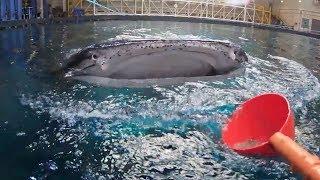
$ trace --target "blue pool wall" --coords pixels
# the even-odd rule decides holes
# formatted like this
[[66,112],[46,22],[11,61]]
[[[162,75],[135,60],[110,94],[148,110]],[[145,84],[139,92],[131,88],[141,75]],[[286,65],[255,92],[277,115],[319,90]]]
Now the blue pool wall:
[[3,21],[8,21],[21,20],[22,18],[23,9],[22,4],[22,0],[1,0],[0,3],[0,20]]
[[[22,20],[23,16],[23,14],[25,14],[29,13],[27,9],[26,8],[24,9],[22,2],[24,0],[1,0],[0,3],[0,20],[1,22],[6,21],[13,21]],[[38,17],[37,16],[38,11],[37,6],[37,0],[31,0],[29,8],[31,8],[30,17],[29,16],[30,19]],[[49,18],[49,5],[48,0],[42,0],[43,2],[43,17],[45,18]]]

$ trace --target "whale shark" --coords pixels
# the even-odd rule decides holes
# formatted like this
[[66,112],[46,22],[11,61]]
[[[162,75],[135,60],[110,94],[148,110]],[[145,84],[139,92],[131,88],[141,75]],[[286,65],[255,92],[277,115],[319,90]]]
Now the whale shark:
[[230,42],[218,41],[188,40],[119,40],[117,41],[110,41],[106,43],[90,46],[72,55],[67,59],[62,68],[66,78],[70,78],[90,83],[98,86],[117,87],[135,87],[164,86],[180,84],[187,82],[204,81],[215,81],[238,75],[244,72],[244,65],[248,60],[246,53],[238,46]]

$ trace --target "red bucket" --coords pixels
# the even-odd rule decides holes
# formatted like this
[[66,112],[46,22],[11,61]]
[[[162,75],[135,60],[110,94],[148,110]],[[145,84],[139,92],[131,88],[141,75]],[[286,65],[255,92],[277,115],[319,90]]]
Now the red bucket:
[[240,154],[245,155],[275,156],[276,154],[269,142],[270,137],[277,132],[280,132],[292,139],[295,137],[294,126],[294,115],[286,98],[279,94],[269,93],[267,94],[260,95],[249,100],[242,104],[235,112],[222,132],[222,137],[223,141],[227,146]]

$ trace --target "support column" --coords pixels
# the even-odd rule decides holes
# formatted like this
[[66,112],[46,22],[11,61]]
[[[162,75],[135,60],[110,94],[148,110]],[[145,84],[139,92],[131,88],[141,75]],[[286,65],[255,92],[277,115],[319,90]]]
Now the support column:
[[8,19],[13,20],[15,20],[15,14],[16,16],[15,9],[15,5],[13,0],[8,0],[6,1],[7,3],[8,17]]
[[37,0],[31,0],[31,3],[30,4],[32,8],[31,13],[32,17],[30,18],[36,18],[37,14]]
[[188,8],[187,12],[188,14],[188,18],[190,15],[190,2],[188,2]]
[[238,8],[234,8],[233,11],[233,20],[236,20],[236,9]]
[[[42,18],[44,18],[43,7],[43,0],[40,0],[39,9],[41,19]],[[38,0],[38,2],[39,2],[39,1]]]
[[143,10],[144,6],[144,0],[141,0],[142,3],[141,8],[141,14],[144,14],[144,11],[143,13],[144,9]]
[[62,0],[63,8],[63,12],[66,12],[67,10],[67,0]]
[[263,8],[262,19],[262,23],[264,23],[265,15],[265,9],[263,5]]
[[150,0],[148,0],[148,15],[150,15],[151,10],[150,9],[151,7]]
[[272,14],[272,7],[270,5],[269,10],[269,18],[268,23],[271,24]]
[[6,21],[7,20],[6,11],[6,2],[2,0],[3,1],[0,1],[1,10],[0,8],[1,14],[1,21]]
[[244,15],[243,20],[246,21],[247,21],[247,5],[245,5],[244,8]]
[[206,17],[208,17],[208,6],[209,8],[208,3],[207,1],[205,5],[206,11]]
[[96,15],[96,0],[94,0],[93,9],[93,15]]
[[44,18],[48,18],[49,16],[49,7],[48,0],[43,0],[42,5],[42,17]]
[[223,17],[221,18],[225,19],[225,4],[223,4]]
[[15,4],[17,15],[17,19],[20,20],[22,19],[22,0],[15,0]]
[[122,15],[123,11],[123,0],[120,0],[120,12]]
[[164,9],[163,11],[164,5],[163,4],[163,0],[161,0],[161,14],[164,15]]
[[254,8],[253,12],[254,10],[253,19],[252,23],[255,23],[256,17],[255,19],[256,13],[256,4],[254,2]]

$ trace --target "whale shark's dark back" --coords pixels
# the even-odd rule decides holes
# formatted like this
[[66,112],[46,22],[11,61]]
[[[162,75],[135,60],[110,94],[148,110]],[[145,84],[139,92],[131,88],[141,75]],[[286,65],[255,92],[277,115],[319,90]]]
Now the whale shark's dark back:
[[105,44],[97,45],[85,49],[71,56],[62,68],[64,72],[68,71],[70,76],[74,77],[79,76],[94,76],[112,79],[155,79],[164,78],[187,77],[196,77],[222,75],[238,68],[242,66],[243,62],[248,61],[246,54],[241,48],[230,43],[215,41],[177,40],[139,40],[135,41],[113,41]]

